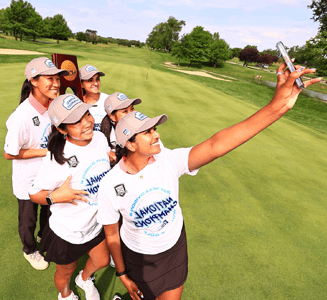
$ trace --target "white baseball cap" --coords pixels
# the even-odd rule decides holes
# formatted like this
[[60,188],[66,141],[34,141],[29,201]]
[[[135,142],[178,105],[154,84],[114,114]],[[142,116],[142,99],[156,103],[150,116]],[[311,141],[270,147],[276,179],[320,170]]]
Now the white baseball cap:
[[83,102],[76,96],[72,94],[64,94],[57,97],[53,100],[49,106],[48,111],[49,116],[52,124],[58,127],[62,123],[67,124],[71,124],[75,123],[80,120],[85,113],[89,110],[89,108],[93,106],[93,104],[88,104]]
[[81,81],[82,80],[87,80],[91,78],[96,74],[99,74],[99,76],[105,76],[105,73],[98,71],[97,68],[91,65],[87,64],[80,68],[79,73]]
[[140,98],[130,99],[124,94],[119,92],[115,92],[107,97],[105,100],[104,105],[105,110],[108,115],[112,113],[113,111],[123,109],[128,107],[133,104],[134,105],[139,104],[142,102]]
[[67,76],[70,73],[66,70],[60,69],[58,69],[52,61],[46,57],[39,57],[41,58],[36,58],[32,60],[27,64],[25,69],[25,73],[24,73],[28,81],[29,80],[39,75],[57,75],[55,74]]
[[165,114],[152,118],[150,118],[142,113],[134,111],[121,118],[116,127],[115,131],[116,137],[116,141],[119,146],[123,148],[131,137],[136,134],[147,130],[155,126],[162,124],[166,122],[168,118]]

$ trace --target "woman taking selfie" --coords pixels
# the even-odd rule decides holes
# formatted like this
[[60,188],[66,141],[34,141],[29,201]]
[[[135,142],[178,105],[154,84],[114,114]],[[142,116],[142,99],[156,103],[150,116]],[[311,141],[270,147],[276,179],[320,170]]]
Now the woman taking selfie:
[[[108,246],[116,265],[117,273],[133,300],[137,299],[180,300],[182,295],[183,285],[186,280],[188,271],[188,262],[186,236],[183,218],[179,202],[179,177],[184,174],[195,175],[199,168],[211,162],[243,144],[283,116],[295,103],[300,90],[295,83],[295,79],[305,74],[316,72],[297,66],[297,71],[291,73],[286,69],[286,64],[282,64],[278,69],[278,81],[275,94],[270,103],[242,122],[218,132],[203,142],[191,148],[181,148],[172,150],[160,148],[159,140],[160,136],[155,127],[167,121],[167,115],[162,115],[152,119],[138,112],[132,112],[121,119],[116,127],[117,149],[117,158],[122,157],[118,164],[102,180],[98,194],[98,222],[104,225]],[[317,78],[304,83],[306,87],[321,80]],[[121,213],[123,220],[119,235],[118,221]]]
[[[32,202],[29,197],[28,192],[39,169],[42,159],[48,151],[47,146],[50,129],[50,120],[48,116],[48,108],[50,101],[56,97],[59,91],[61,75],[69,75],[68,71],[57,69],[51,60],[45,57],[42,57],[31,60],[26,66],[25,73],[26,79],[22,87],[20,103],[16,110],[11,114],[6,123],[8,132],[6,136],[4,150],[4,157],[9,160],[12,160],[12,174],[13,192],[18,200],[19,235],[23,244],[23,255],[36,270],[43,270],[47,268],[48,264],[43,258],[37,250],[34,234],[36,228],[38,205]],[[48,219],[48,206],[41,206],[40,219],[40,229],[38,233],[38,239],[41,240],[44,227]]]
[[101,132],[93,131],[94,120],[89,110],[92,105],[84,103],[74,95],[65,94],[55,98],[49,106],[49,116],[53,125],[48,145],[49,152],[44,159],[30,192],[31,200],[36,203],[50,206],[51,214],[48,225],[44,231],[41,251],[46,252],[45,261],[56,263],[56,270],[54,280],[59,293],[58,299],[79,299],[69,288],[70,279],[77,265],[79,258],[86,254],[89,256],[84,268],[75,279],[76,284],[85,291],[86,300],[99,300],[100,296],[92,280],[91,275],[98,270],[105,267],[109,264],[109,254],[102,225],[96,221],[97,209],[97,194],[100,181],[110,169],[108,154],[109,148],[106,138]]

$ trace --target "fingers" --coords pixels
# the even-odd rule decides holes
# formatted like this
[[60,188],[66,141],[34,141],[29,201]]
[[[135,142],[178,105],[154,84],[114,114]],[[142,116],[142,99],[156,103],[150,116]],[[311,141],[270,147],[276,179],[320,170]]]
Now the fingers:
[[72,178],[72,175],[69,175],[62,185],[66,185],[64,184],[69,185],[70,182]]
[[[76,200],[82,201],[88,203],[89,201],[83,197],[78,195],[76,195],[75,197],[75,201]],[[74,202],[74,200],[71,201]]]
[[141,298],[143,299],[144,297],[143,293],[139,290],[138,289],[137,295]]
[[311,85],[319,82],[324,78],[321,77],[319,78],[311,79],[307,81],[304,82],[304,84],[305,88],[306,88]]

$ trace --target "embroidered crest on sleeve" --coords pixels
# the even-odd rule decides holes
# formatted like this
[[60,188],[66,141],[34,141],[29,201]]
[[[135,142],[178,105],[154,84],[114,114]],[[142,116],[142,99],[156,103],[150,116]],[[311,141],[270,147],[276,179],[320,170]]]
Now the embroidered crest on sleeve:
[[114,187],[116,192],[116,195],[122,197],[124,197],[127,192],[126,188],[125,188],[124,184],[120,184]]
[[34,124],[34,126],[39,126],[40,125],[40,121],[38,117],[39,116],[36,116],[32,118],[32,120]]
[[70,157],[67,162],[69,165],[69,167],[78,167],[76,166],[80,163],[79,162],[76,156],[75,155],[71,157]]

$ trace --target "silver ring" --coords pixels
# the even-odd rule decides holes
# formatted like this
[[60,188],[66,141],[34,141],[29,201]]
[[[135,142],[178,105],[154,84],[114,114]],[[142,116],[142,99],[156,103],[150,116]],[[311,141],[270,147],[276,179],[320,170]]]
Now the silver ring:
[[138,294],[142,291],[138,290],[137,294]]
[[278,72],[277,71],[276,76],[283,74],[285,73],[282,71]]

